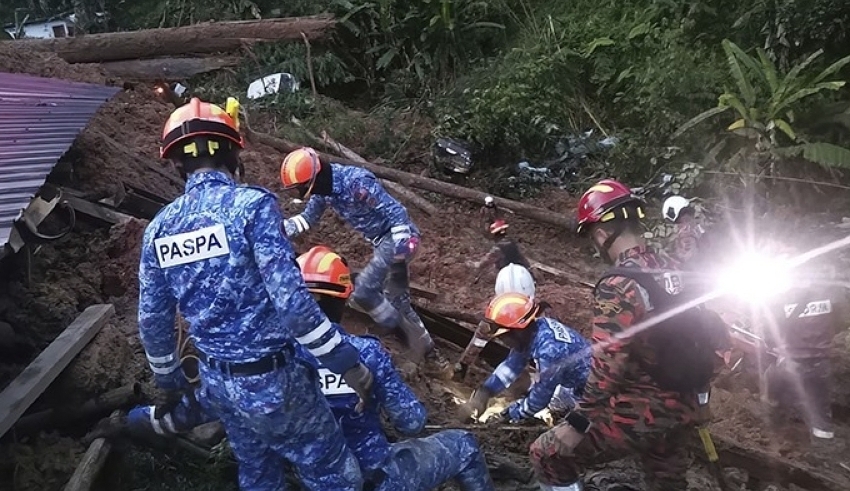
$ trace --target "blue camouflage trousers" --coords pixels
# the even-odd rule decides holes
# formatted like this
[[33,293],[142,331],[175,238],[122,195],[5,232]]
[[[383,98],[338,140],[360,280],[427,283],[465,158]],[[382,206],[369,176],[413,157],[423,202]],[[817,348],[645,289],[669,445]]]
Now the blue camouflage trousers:
[[345,443],[344,437],[320,389],[317,371],[303,361],[294,360],[275,371],[254,376],[230,376],[201,364],[201,377],[205,387],[199,392],[206,400],[204,404],[223,422],[231,448],[239,463],[239,484],[242,491],[283,491],[287,489],[284,463],[289,461],[294,467],[305,489],[312,491],[361,491],[362,479],[357,459]]
[[412,439],[393,444],[390,457],[383,469],[386,474],[385,479],[376,486],[375,491],[430,491],[452,479],[456,481],[462,491],[496,491],[487,467],[485,458],[474,436],[469,432],[461,430],[445,430],[429,437]]
[[373,256],[367,265],[356,278],[353,299],[361,308],[365,309],[379,327],[386,329],[392,329],[398,326],[402,314],[414,323],[425,327],[418,315],[413,309],[410,302],[409,279],[409,263],[412,257],[402,261],[395,261],[395,247],[390,233],[379,239],[373,250]]

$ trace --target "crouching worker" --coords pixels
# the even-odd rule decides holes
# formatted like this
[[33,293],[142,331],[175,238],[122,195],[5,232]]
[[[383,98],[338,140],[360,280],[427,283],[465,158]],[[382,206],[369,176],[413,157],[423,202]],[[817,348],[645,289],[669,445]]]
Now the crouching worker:
[[[534,279],[529,270],[520,264],[510,263],[503,267],[497,274],[495,286],[495,294],[500,295],[506,293],[520,293],[534,299],[536,290]],[[492,338],[496,330],[488,321],[482,320],[479,324],[474,334],[454,367],[453,380],[462,381],[466,376],[469,366],[475,363],[480,353]],[[541,308],[546,309],[541,304]]]
[[[426,420],[426,410],[394,368],[390,357],[375,337],[352,337],[350,341],[360,353],[360,360],[375,376],[370,399],[365,405],[357,394],[342,378],[323,367],[303,349],[299,354],[316,365],[322,391],[340,425],[347,442],[359,462],[364,478],[364,490],[398,491],[430,491],[453,478],[463,491],[491,491],[495,490],[484,457],[473,434],[460,430],[448,430],[423,438],[417,438],[391,444],[381,426],[381,413],[385,414],[398,433],[412,435],[422,431]],[[346,261],[326,247],[317,245],[297,259],[309,291],[332,322],[340,322],[347,300],[354,290]],[[153,406],[138,407],[129,412],[127,422],[131,432],[178,433],[214,419],[190,397],[185,397],[180,403],[166,412]]]
[[574,407],[576,399],[583,394],[590,368],[592,349],[588,342],[577,332],[554,319],[539,316],[540,307],[536,301],[520,293],[507,293],[495,297],[487,308],[485,318],[498,328],[493,337],[498,337],[511,348],[509,355],[474,393],[469,402],[460,407],[460,416],[464,419],[480,416],[485,410],[490,399],[510,386],[518,377],[529,362],[533,361],[539,372],[539,376],[530,389],[527,396],[511,404],[499,417],[506,421],[517,422],[531,417],[548,407],[553,416],[563,416]]

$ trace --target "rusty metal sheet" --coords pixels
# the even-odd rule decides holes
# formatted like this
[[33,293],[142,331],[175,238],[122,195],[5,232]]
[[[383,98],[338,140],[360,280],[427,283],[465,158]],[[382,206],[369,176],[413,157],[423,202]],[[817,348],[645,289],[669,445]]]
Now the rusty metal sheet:
[[0,73],[0,249],[8,242],[13,224],[43,184],[48,175],[98,109],[121,89],[120,88],[8,73]]

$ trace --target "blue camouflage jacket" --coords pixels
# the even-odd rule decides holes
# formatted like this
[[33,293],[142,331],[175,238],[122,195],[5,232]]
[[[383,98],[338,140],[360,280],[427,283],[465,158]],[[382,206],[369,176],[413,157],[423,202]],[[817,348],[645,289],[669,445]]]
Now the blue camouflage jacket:
[[549,406],[553,398],[561,400],[560,404],[573,406],[575,398],[582,395],[589,374],[592,350],[587,340],[574,330],[554,319],[543,317],[537,319],[533,325],[538,328],[527,350],[523,351],[511,350],[508,356],[494,371],[484,383],[484,387],[492,393],[497,394],[503,391],[515,381],[529,362],[533,361],[538,371],[538,378],[525,397],[511,404],[508,409],[509,418],[514,421],[532,417],[538,412]]
[[396,371],[389,355],[384,349],[378,339],[367,336],[352,336],[350,341],[360,353],[360,360],[372,373],[374,377],[373,399],[362,413],[356,413],[355,407],[359,400],[357,394],[337,375],[318,364],[320,383],[327,400],[342,429],[348,445],[356,456],[364,473],[382,468],[392,449],[381,424],[381,411],[385,414],[395,429],[405,435],[413,435],[419,433],[424,427],[427,415],[426,409]]
[[139,272],[139,333],[149,362],[158,384],[165,389],[184,385],[175,337],[175,316],[177,308],[190,325],[189,334],[197,348],[208,356],[227,361],[253,361],[293,344],[293,337],[330,369],[340,374],[357,363],[357,352],[346,340],[349,336],[325,316],[304,285],[291,245],[281,232],[281,216],[275,194],[261,188],[239,186],[225,173],[216,171],[195,172],[188,177],[184,194],[161,210],[148,226],[143,239]]
[[373,173],[360,167],[335,164],[331,163],[333,186],[332,194],[328,196],[312,195],[302,213],[287,220],[285,224],[286,234],[291,238],[317,224],[329,204],[346,223],[361,233],[369,240],[373,242],[388,233],[393,226],[409,226],[413,232],[418,233],[409,216],[406,208],[387,192]]

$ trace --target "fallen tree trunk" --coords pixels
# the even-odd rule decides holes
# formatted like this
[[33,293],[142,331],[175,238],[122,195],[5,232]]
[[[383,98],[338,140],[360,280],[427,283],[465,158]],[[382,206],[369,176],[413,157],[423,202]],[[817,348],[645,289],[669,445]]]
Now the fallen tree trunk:
[[125,60],[102,63],[101,67],[109,75],[125,79],[148,81],[176,81],[188,79],[196,75],[238,65],[240,58],[235,56],[227,57],[185,58],[162,58],[142,60]]
[[594,289],[596,285],[592,282],[584,280],[573,274],[566,271],[543,264],[535,260],[529,260],[530,264],[532,268],[551,274],[557,277],[563,278],[569,281],[591,289]]
[[[377,177],[397,182],[406,186],[439,193],[444,195],[477,203],[484,203],[484,198],[490,194],[449,183],[370,163],[357,163],[320,152],[321,161],[352,165],[358,165],[374,173]],[[499,207],[514,211],[516,214],[560,227],[573,228],[573,220],[565,215],[522,203],[498,197],[493,197],[495,204]],[[292,151],[301,146],[280,138],[251,130],[248,126],[244,125],[246,136],[249,140],[265,145],[285,153]]]
[[310,40],[323,38],[337,23],[330,15],[288,18],[204,23],[182,27],[162,28],[100,34],[54,39],[25,40],[10,43],[10,47],[30,51],[53,51],[69,63],[90,63],[181,55],[192,53],[211,53],[240,50],[246,43],[275,40],[302,40],[302,33]]
[[[412,191],[392,181],[382,180],[382,184],[393,193],[403,198],[430,216],[435,216],[438,212],[435,206]],[[364,158],[352,150],[331,138],[324,130],[322,133],[323,143],[332,148],[336,149],[338,154],[360,165],[369,163]]]

